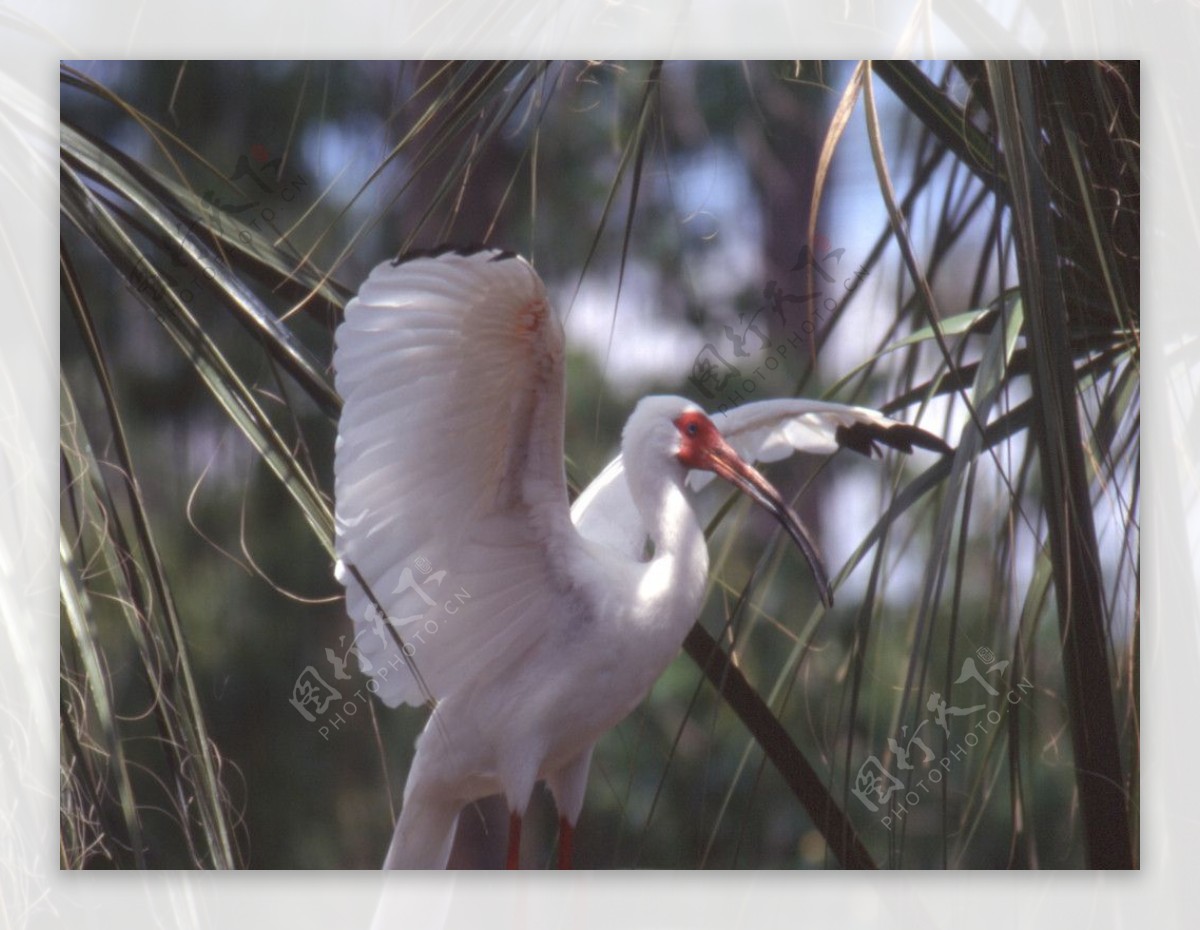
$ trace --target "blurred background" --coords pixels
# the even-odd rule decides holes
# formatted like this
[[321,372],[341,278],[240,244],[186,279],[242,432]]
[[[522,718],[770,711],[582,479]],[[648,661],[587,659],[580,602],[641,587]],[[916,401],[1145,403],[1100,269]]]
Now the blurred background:
[[[837,607],[821,609],[803,562],[760,517],[711,486],[700,499],[712,527],[713,581],[700,622],[758,694],[879,867],[1075,867],[1138,862],[1138,63],[536,62],[75,62],[62,66],[61,858],[63,868],[376,868],[383,859],[423,711],[375,705],[357,668],[331,556],[332,448],[338,405],[328,364],[340,308],[375,264],[412,248],[483,242],[526,254],[546,281],[568,337],[567,471],[573,490],[585,486],[616,452],[625,418],[644,393],[682,393],[710,409],[799,394],[880,408],[946,437],[958,454],[786,460],[767,469],[815,532],[837,581]],[[580,868],[825,868],[844,864],[788,778],[688,655],[678,657],[641,708],[599,744],[575,844]],[[464,814],[452,866],[502,865],[507,814],[497,801]],[[522,847],[530,868],[553,862],[554,809],[539,790]],[[316,673],[341,699],[322,715],[295,699],[297,681]]]

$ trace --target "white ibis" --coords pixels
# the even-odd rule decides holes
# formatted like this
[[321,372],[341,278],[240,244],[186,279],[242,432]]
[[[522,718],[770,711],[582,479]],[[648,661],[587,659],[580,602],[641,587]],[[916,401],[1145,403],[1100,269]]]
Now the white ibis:
[[913,445],[948,452],[940,438],[867,409],[801,400],[754,403],[711,418],[684,398],[658,396],[641,399],[623,431],[621,453],[571,506],[564,471],[564,339],[539,277],[525,259],[495,250],[442,250],[380,264],[349,303],[335,337],[336,386],[344,401],[335,455],[337,576],[343,584],[367,687],[389,705],[427,704],[435,708],[418,742],[385,868],[445,868],[460,810],[475,799],[502,793],[510,810],[508,865],[516,868],[521,818],[539,779],[551,789],[560,818],[559,866],[570,867],[573,828],[581,811],[593,745],[641,702],[676,653],[702,605],[709,563],[705,539],[684,488],[688,472],[711,472],[746,492],[781,523],[811,565],[821,599],[830,605],[833,595],[816,546],[787,502],[748,461],[778,459],[795,449],[829,454],[842,445],[870,455],[878,442],[910,452]]

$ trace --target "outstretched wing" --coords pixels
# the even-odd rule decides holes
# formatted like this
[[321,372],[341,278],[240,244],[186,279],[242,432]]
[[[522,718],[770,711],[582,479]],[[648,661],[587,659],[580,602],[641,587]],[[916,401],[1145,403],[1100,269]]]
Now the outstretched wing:
[[[712,416],[712,420],[730,445],[748,461],[771,462],[786,458],[797,451],[818,454],[831,454],[841,448],[847,448],[869,457],[881,455],[880,444],[910,454],[915,446],[945,454],[953,451],[940,437],[905,422],[893,420],[870,408],[803,399],[774,399],[744,405]],[[702,488],[713,476],[709,472],[692,472],[688,479],[692,488]]]
[[[710,417],[728,443],[748,462],[768,462],[783,459],[797,451],[829,455],[842,446],[868,456],[880,454],[879,444],[910,453],[915,446],[947,454],[953,450],[938,436],[867,408],[803,399],[777,399],[746,404]],[[582,536],[609,546],[631,558],[640,558],[646,546],[646,534],[626,483],[620,455],[613,460],[576,500],[570,514]],[[692,489],[700,489],[714,477],[711,472],[691,471],[687,480]]]
[[445,697],[463,684],[493,673],[536,641],[543,624],[553,619],[556,584],[550,554],[563,531],[571,533],[563,461],[563,333],[549,306],[543,283],[528,263],[510,253],[482,250],[426,253],[378,265],[349,304],[336,334],[335,383],[344,403],[334,454],[337,578],[344,584],[360,665],[375,681],[377,694],[390,705]]

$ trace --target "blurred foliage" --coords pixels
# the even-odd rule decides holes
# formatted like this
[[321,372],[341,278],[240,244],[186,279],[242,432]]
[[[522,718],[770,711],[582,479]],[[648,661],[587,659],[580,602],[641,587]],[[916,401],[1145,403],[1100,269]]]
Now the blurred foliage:
[[[685,393],[708,407],[800,393],[883,408],[948,436],[957,456],[777,463],[769,471],[821,537],[843,541],[837,608],[821,610],[802,562],[758,515],[708,490],[700,502],[712,522],[713,584],[701,622],[785,730],[787,745],[810,762],[829,804],[846,812],[875,863],[896,867],[1053,867],[1136,863],[1138,790],[1138,64],[531,63],[69,63],[62,71],[62,866],[67,867],[378,867],[424,714],[374,705],[353,662],[336,678],[351,632],[331,570],[328,512],[337,406],[327,370],[340,306],[377,261],[415,247],[484,241],[528,254],[548,283],[568,330],[567,471],[573,488],[583,487],[617,449],[623,422],[640,393]],[[789,782],[688,655],[680,655],[644,706],[599,744],[577,842],[579,867],[828,867],[840,864]],[[504,809],[486,802],[464,817],[453,865],[497,865],[503,854]],[[340,688],[351,711],[310,722],[288,700],[309,666]],[[524,844],[529,866],[550,862],[555,819],[539,793]],[[873,806],[855,794],[872,762],[901,788]],[[695,377],[706,347],[740,372],[722,386]],[[1110,786],[1097,788],[1075,762],[1080,751],[1099,753]],[[932,694],[973,713],[937,727]]]

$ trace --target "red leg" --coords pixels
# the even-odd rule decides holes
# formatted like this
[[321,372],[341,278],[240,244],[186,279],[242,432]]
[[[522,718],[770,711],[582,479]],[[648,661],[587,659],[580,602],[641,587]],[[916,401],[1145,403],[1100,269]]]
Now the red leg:
[[521,816],[513,811],[510,815],[506,869],[511,870],[519,869],[519,858],[521,823]]
[[573,847],[573,827],[566,819],[560,817],[558,847],[558,869],[572,869]]

